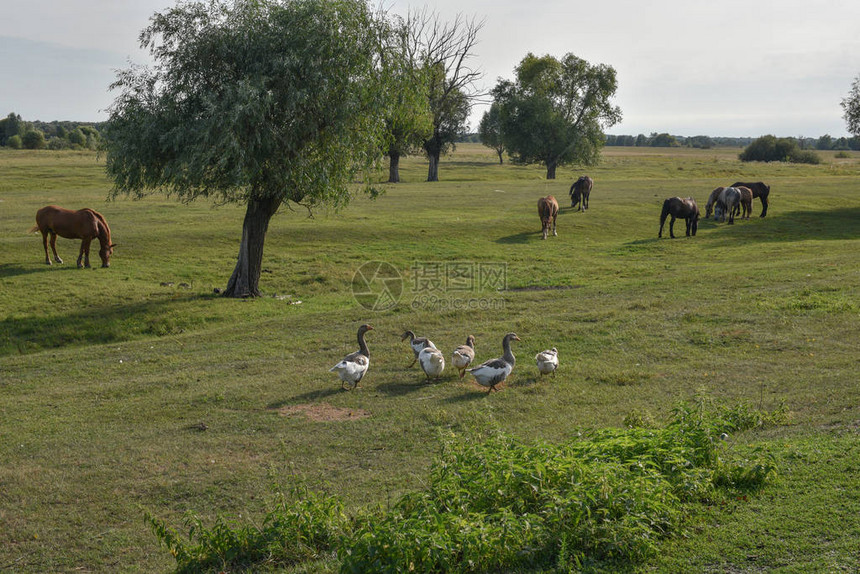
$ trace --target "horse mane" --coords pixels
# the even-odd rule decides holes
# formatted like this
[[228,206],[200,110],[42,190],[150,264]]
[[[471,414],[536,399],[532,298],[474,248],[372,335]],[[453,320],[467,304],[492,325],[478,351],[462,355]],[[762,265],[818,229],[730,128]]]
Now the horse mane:
[[111,246],[111,232],[109,227],[103,215],[96,211],[88,208],[86,210],[94,215],[98,221],[99,225],[99,240],[103,242],[102,235],[104,235],[106,240],[105,246]]

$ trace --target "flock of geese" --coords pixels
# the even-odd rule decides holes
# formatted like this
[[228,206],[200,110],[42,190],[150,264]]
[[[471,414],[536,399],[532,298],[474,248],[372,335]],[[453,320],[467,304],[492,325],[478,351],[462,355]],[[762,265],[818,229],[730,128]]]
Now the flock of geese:
[[[475,357],[475,338],[471,335],[467,336],[466,343],[455,348],[451,357],[451,362],[458,371],[460,379],[464,378],[466,372],[470,373],[478,384],[488,388],[487,393],[498,390],[495,386],[504,382],[513,370],[516,360],[511,348],[511,341],[521,341],[516,333],[506,333],[502,340],[503,353],[501,357],[488,360],[475,367],[469,368]],[[338,374],[341,381],[341,388],[351,390],[356,388],[370,367],[370,355],[364,335],[374,328],[368,324],[362,324],[357,333],[359,349],[345,357],[329,370]],[[406,330],[401,337],[401,341],[408,339],[414,355],[413,361],[406,368],[411,368],[417,361],[428,379],[439,380],[446,366],[444,355],[429,338],[416,336],[414,332]],[[558,368],[558,352],[556,348],[539,352],[535,357],[536,363],[541,376],[552,373]]]

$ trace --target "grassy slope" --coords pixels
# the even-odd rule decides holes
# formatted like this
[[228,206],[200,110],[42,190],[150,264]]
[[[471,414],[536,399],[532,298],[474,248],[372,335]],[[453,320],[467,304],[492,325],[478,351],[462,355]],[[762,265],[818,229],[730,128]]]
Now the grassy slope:
[[[602,166],[588,170],[596,181],[589,213],[561,212],[558,237],[541,242],[535,200],[548,192],[565,199],[573,170],[548,183],[541,169],[496,165],[491,150],[464,145],[441,168],[442,182],[399,184],[375,201],[359,198],[341,213],[282,212],[273,222],[267,239],[263,291],[303,301],[300,306],[275,296],[253,301],[226,301],[210,293],[227,282],[237,247],[243,210],[235,206],[182,205],[163,198],[103,203],[109,187],[94,155],[0,152],[0,461],[0,570],[166,570],[172,561],[144,528],[138,504],[178,525],[185,510],[257,517],[273,485],[300,481],[341,494],[354,504],[389,500],[420,486],[438,443],[436,434],[491,415],[518,436],[559,439],[586,427],[618,425],[631,410],[660,418],[679,400],[703,391],[728,402],[748,401],[769,409],[785,401],[796,423],[787,429],[734,439],[774,445],[785,477],[763,497],[698,517],[690,539],[677,540],[656,566],[670,572],[689,564],[722,570],[771,567],[833,569],[858,559],[857,434],[860,387],[857,382],[860,199],[856,194],[858,160],[828,160],[822,166],[742,165],[733,150],[607,150]],[[478,360],[498,356],[501,336],[512,329],[524,340],[514,347],[520,361],[508,388],[488,398],[472,383],[421,384],[418,370],[404,371],[411,352],[398,336],[405,327],[430,336],[447,353],[470,333],[477,337]],[[711,188],[740,179],[761,179],[773,185],[771,215],[730,226],[703,221],[695,239],[656,240],[660,203],[670,195],[692,195],[703,205]],[[94,207],[108,217],[118,246],[111,269],[75,270],[76,241],[58,240],[65,266],[44,267],[39,236],[25,234],[39,206]],[[509,291],[443,292],[441,301],[482,299],[495,309],[442,310],[410,304],[428,302],[411,289],[415,261],[505,262]],[[356,305],[349,288],[355,269],[370,259],[388,261],[403,274],[405,291],[399,305],[391,311],[369,312]],[[328,368],[355,346],[355,328],[371,320],[372,369],[359,392],[342,393]],[[322,423],[278,415],[279,406],[321,402],[371,413],[370,419]],[[537,382],[532,356],[550,345],[558,347],[562,364],[555,379]],[[427,167],[417,158],[404,165],[404,181],[422,182]],[[793,542],[801,526],[821,533],[819,544]],[[844,518],[838,531],[829,526],[836,504]]]

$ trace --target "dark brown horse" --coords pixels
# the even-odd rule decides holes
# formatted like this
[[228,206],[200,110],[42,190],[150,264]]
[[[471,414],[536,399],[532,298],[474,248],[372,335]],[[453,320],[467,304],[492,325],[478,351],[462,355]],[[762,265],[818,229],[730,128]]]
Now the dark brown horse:
[[699,209],[695,201],[691,198],[672,197],[665,200],[663,205],[660,222],[660,228],[658,234],[658,238],[662,237],[662,232],[667,216],[671,216],[670,225],[670,237],[675,238],[673,228],[676,218],[682,218],[686,220],[686,236],[696,236],[698,222],[700,215]]
[[579,211],[584,211],[588,209],[589,199],[593,184],[593,179],[588,176],[581,176],[573,183],[569,191],[569,193],[571,200],[571,207],[574,208],[579,204]]
[[553,236],[557,236],[556,227],[556,223],[559,207],[557,200],[551,195],[538,199],[538,211],[542,225],[542,239],[546,239],[551,227]]
[[768,198],[770,191],[770,186],[765,184],[762,182],[734,182],[731,187],[748,187],[752,192],[752,197],[761,199],[762,209],[760,217],[765,217],[768,209]]
[[63,263],[62,259],[58,256],[55,245],[57,236],[70,239],[81,239],[80,253],[77,262],[77,267],[90,267],[89,256],[90,243],[94,238],[98,238],[100,245],[99,255],[102,261],[102,267],[109,267],[111,257],[115,244],[111,244],[111,236],[110,229],[104,217],[99,213],[91,209],[83,209],[74,211],[51,205],[38,210],[36,216],[36,225],[30,229],[31,233],[37,231],[42,232],[46,260],[46,264],[51,265],[51,260],[48,253],[48,238],[50,234],[50,244],[56,263]]

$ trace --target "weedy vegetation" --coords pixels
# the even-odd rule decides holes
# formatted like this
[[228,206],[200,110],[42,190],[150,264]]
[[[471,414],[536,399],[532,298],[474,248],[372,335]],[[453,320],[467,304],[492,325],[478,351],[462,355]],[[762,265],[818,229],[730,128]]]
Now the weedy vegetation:
[[[202,571],[357,572],[364,571],[557,572],[850,571],[860,562],[860,393],[856,349],[860,334],[858,158],[823,152],[821,165],[739,162],[737,149],[607,149],[595,169],[559,169],[557,181],[546,181],[542,168],[500,164],[492,149],[463,144],[440,165],[440,182],[425,184],[426,164],[420,157],[401,162],[402,184],[387,186],[379,198],[357,197],[342,211],[281,210],[269,227],[258,300],[219,298],[235,262],[243,213],[237,206],[174,202],[162,197],[109,201],[103,162],[92,152],[0,150],[0,565],[0,571]],[[38,208],[51,203],[70,208],[91,207],[106,215],[117,244],[109,270],[44,265],[40,236],[27,234]],[[696,238],[657,239],[660,207],[667,196],[692,196],[703,205],[712,188],[739,180],[763,180],[772,186],[769,214],[731,225],[702,220]],[[501,336],[515,330],[517,367],[501,391],[493,394],[448,370],[440,383],[425,383],[400,335],[406,328],[433,339],[446,355],[474,334],[478,362],[501,355]],[[370,311],[353,296],[354,276],[363,263],[382,260],[398,272],[396,305]],[[328,369],[356,347],[356,328],[369,321],[370,371],[357,390],[346,393]],[[550,193],[559,198],[558,236],[541,241],[536,200]],[[584,172],[596,180],[587,213],[566,210],[567,189]],[[560,369],[540,378],[532,357],[551,346],[559,349]],[[78,243],[58,239],[59,255],[73,262]],[[495,282],[481,284],[477,272],[500,269]],[[443,284],[428,282],[435,268]]]

